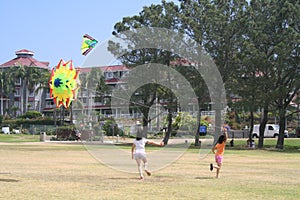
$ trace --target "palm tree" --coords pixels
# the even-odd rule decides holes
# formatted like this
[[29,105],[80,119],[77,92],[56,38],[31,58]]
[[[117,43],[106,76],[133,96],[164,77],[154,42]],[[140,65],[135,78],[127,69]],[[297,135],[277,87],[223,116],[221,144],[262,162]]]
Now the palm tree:
[[[5,114],[4,113],[4,103],[3,98],[4,96],[8,96],[9,93],[11,93],[14,87],[14,79],[11,73],[11,69],[9,68],[4,68],[6,69],[1,69],[0,74],[0,81],[1,99],[1,115]],[[8,103],[8,101],[7,100],[6,108],[9,108]]]
[[13,73],[16,78],[20,78],[22,80],[21,83],[22,87],[20,91],[20,96],[21,112],[22,114],[26,112],[27,110],[28,100],[28,96],[30,91],[34,91],[35,86],[37,85],[41,76],[40,75],[40,69],[36,67],[30,66],[25,66],[21,64],[20,64],[15,67],[13,67],[14,72]]
[[96,93],[96,90],[99,84],[101,77],[102,74],[100,70],[95,68],[91,68],[93,69],[87,74],[85,85],[85,89],[87,90],[88,98],[88,103],[87,107],[89,108],[88,111],[88,119],[91,120],[92,120],[91,117],[92,101]]
[[[46,92],[49,87],[48,84],[49,79],[50,75],[49,70],[47,69],[38,69],[39,73],[39,76],[30,83],[32,85],[28,88],[34,89],[35,94],[39,100],[44,99],[45,99]],[[36,108],[40,113],[41,111],[43,106],[44,105],[42,104],[46,102],[39,102],[38,107]]]

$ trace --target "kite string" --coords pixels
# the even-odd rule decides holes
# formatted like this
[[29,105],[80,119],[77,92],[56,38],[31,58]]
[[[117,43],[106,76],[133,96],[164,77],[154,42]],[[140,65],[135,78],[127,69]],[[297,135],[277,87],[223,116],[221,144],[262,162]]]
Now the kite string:
[[[148,106],[144,104],[137,102],[133,101],[120,97],[114,96],[114,98],[125,101],[129,103],[133,103],[133,104],[148,108],[151,108],[151,106]],[[90,88],[80,86],[80,88],[82,88],[89,91],[94,92],[97,94],[104,95],[106,94],[103,92],[97,91],[92,89],[88,89]],[[162,114],[166,113],[166,111],[163,111],[159,113],[152,118],[147,121],[149,122],[156,118]],[[138,109],[141,111],[139,108]]]

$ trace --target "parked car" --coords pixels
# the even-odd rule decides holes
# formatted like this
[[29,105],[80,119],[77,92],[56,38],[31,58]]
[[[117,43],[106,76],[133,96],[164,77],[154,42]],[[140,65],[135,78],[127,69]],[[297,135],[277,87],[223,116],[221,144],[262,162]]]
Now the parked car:
[[[279,125],[273,124],[266,124],[265,130],[264,133],[264,137],[274,137],[274,138],[278,137],[279,133]],[[253,138],[258,138],[259,136],[259,129],[260,125],[259,124],[255,124],[257,125],[254,125],[253,129],[253,133],[252,134]],[[286,129],[284,132],[284,136],[287,137],[288,137],[288,132]]]

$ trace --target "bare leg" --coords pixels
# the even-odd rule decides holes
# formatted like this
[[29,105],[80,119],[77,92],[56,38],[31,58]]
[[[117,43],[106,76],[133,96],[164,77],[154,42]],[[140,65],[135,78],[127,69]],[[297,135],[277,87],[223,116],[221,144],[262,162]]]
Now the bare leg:
[[148,169],[148,162],[146,158],[144,158],[142,159],[144,163],[144,167],[145,171],[149,177],[150,175],[151,177],[151,173]]
[[140,177],[141,181],[143,178],[142,167],[141,163],[141,159],[137,158],[136,160],[137,164]]
[[217,163],[217,166],[214,166],[215,170],[216,168],[216,178],[219,178],[219,174],[222,164],[221,163]]

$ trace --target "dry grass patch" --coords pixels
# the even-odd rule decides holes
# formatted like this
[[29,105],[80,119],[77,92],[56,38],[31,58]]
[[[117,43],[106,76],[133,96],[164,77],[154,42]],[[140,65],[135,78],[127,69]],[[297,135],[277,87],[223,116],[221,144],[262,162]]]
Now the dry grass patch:
[[215,172],[209,172],[209,163],[213,161],[212,153],[201,160],[196,149],[189,150],[177,161],[164,169],[154,172],[152,176],[148,177],[143,182],[137,181],[138,175],[116,171],[96,161],[85,149],[81,144],[32,143],[8,144],[3,142],[0,146],[0,190],[1,198],[6,199],[119,199],[235,199],[294,199],[300,196],[300,172],[299,168],[300,162],[300,154],[263,151],[248,151],[226,150],[223,167],[220,179],[214,179]]

